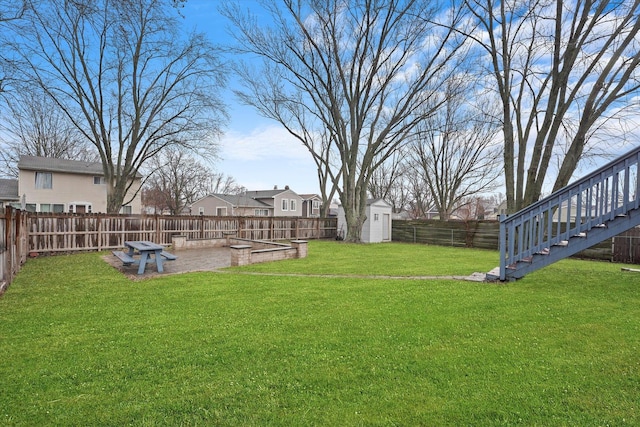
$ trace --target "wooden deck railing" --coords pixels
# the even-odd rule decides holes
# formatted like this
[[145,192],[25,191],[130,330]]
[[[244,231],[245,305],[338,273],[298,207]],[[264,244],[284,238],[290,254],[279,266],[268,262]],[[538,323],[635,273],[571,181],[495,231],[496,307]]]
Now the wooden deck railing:
[[502,217],[500,224],[500,280],[521,277],[525,274],[583,250],[603,240],[617,235],[640,224],[640,145],[626,154],[614,160],[582,178],[512,215]]

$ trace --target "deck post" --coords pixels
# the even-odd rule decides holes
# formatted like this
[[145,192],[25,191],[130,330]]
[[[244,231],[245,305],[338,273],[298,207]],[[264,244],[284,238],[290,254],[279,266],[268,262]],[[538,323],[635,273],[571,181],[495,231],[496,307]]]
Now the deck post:
[[500,262],[500,280],[502,281],[506,280],[506,227],[504,219],[506,219],[506,215],[502,214],[500,216],[499,240]]

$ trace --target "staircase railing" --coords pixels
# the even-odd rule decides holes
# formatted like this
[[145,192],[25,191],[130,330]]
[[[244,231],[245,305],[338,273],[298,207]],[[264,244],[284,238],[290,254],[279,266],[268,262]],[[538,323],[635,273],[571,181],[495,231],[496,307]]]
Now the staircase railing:
[[[500,217],[500,280],[521,277],[524,273],[518,274],[519,264],[532,263],[541,256],[548,255],[552,248],[567,246],[572,238],[583,237],[593,228],[604,228],[618,217],[626,216],[631,210],[637,210],[639,206],[640,174],[640,146],[609,163],[590,174],[512,215]],[[535,269],[528,265],[527,272]]]

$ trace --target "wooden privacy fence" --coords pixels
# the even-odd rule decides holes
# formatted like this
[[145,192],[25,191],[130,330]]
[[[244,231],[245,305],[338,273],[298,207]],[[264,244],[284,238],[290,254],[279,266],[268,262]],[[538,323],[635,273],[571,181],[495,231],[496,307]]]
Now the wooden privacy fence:
[[640,264],[640,228],[633,228],[617,236],[613,240],[613,250],[612,262],[629,263]]
[[7,207],[4,211],[0,210],[2,214],[0,218],[0,294],[2,294],[11,282],[26,260],[27,252],[27,213]]
[[[393,220],[392,225],[392,240],[397,241],[447,246],[468,247],[494,250],[498,250],[499,228],[499,221],[452,221],[430,220]],[[596,245],[577,254],[576,257],[591,259],[640,264],[640,230],[634,229],[620,235],[612,239],[608,239]]]
[[336,237],[337,219],[272,217],[238,217],[135,215],[77,214],[27,213],[28,245],[29,252],[46,253],[111,249],[123,247],[126,240],[146,240],[170,246],[172,236],[181,235],[191,239],[213,239],[233,235],[239,238],[258,240],[284,240],[329,238]]

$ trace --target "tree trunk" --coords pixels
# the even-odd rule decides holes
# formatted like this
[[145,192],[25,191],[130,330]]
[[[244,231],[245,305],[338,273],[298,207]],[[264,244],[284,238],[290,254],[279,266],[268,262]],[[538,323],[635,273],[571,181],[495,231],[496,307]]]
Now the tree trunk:
[[114,214],[118,214],[120,211],[123,204],[124,196],[124,191],[121,187],[123,186],[117,184],[114,186],[108,184],[107,193],[107,213]]
[[345,209],[345,217],[347,229],[347,232],[344,240],[348,242],[357,243],[362,243],[362,231],[363,225],[367,218],[366,215],[366,211],[362,212],[350,210]]
[[342,204],[344,211],[346,224],[347,228],[346,232],[345,241],[355,243],[362,243],[362,231],[363,225],[367,218],[366,213],[367,199],[366,186],[358,185],[356,191],[348,192],[342,192],[341,197]]

